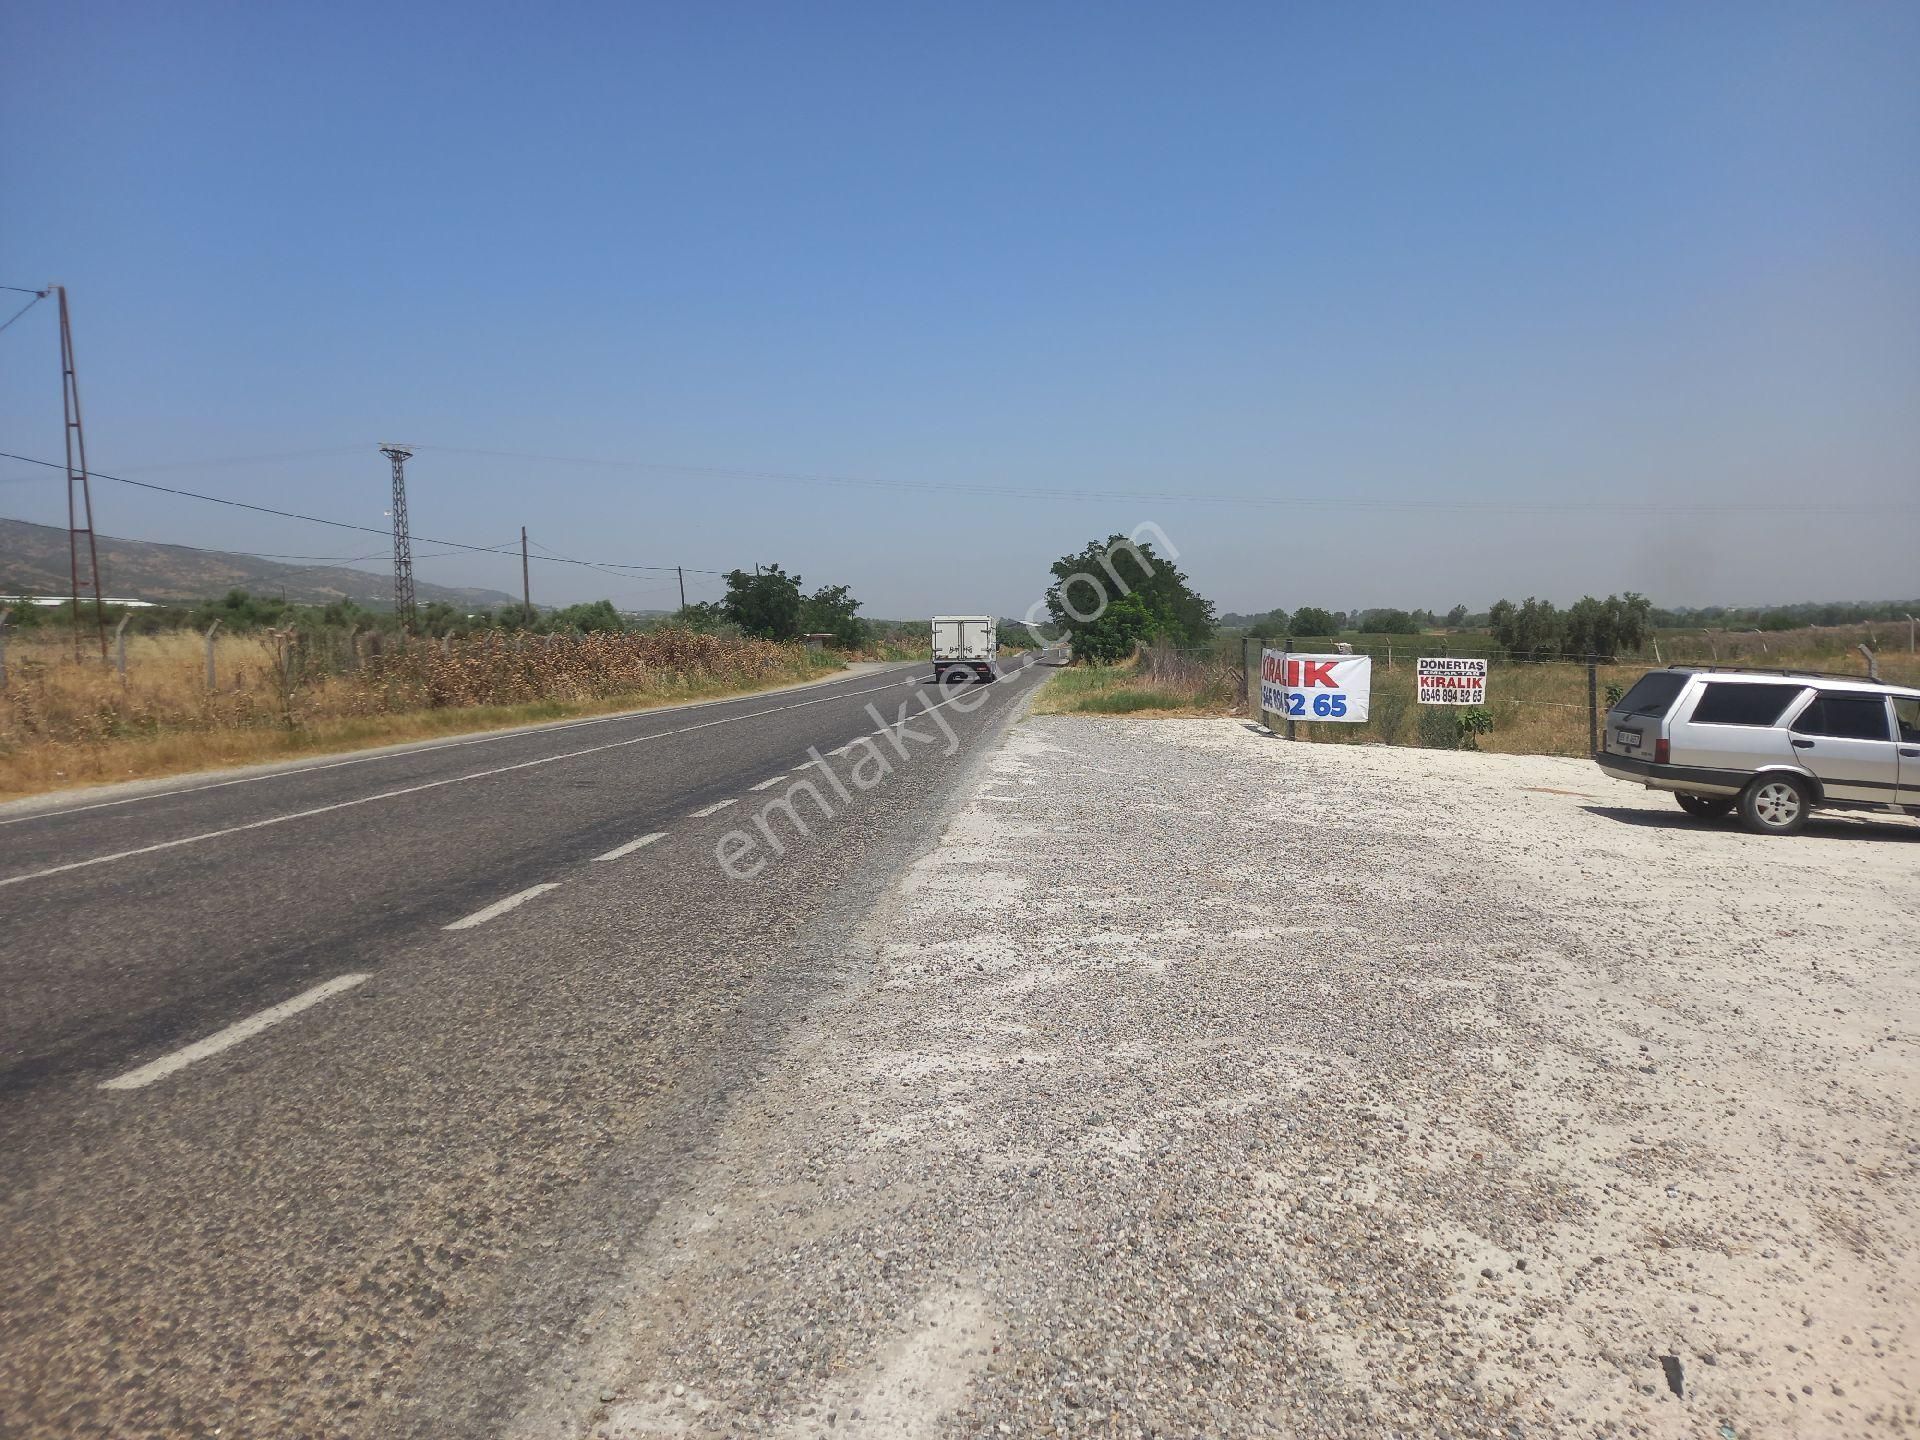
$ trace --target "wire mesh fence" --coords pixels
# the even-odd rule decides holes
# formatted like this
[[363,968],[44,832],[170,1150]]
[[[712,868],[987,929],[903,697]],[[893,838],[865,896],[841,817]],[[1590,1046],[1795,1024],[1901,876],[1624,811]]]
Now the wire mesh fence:
[[[1290,643],[1246,639],[1238,672],[1243,684],[1240,701],[1246,714],[1307,743],[1379,743],[1435,748],[1581,756],[1591,753],[1606,707],[1646,671],[1647,662],[1633,657],[1512,657],[1492,647],[1443,642],[1421,643],[1418,637],[1382,637],[1343,642],[1294,637]],[[1291,655],[1365,654],[1372,660],[1367,718],[1359,723],[1310,713],[1291,718],[1260,711],[1258,678],[1261,653],[1266,649],[1284,650]],[[1483,700],[1471,705],[1420,703],[1417,661],[1436,658],[1484,660],[1487,673]]]

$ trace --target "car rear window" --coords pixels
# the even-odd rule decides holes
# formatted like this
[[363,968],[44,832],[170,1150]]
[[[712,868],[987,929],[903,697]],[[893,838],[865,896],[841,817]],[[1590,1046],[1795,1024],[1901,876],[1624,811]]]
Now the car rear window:
[[1822,692],[1796,721],[1793,728],[1799,733],[1842,738],[1887,741],[1890,737],[1885,698],[1881,696]]
[[1687,675],[1664,671],[1654,671],[1646,674],[1629,690],[1614,709],[1627,715],[1654,717],[1664,716],[1687,681]]
[[1693,711],[1691,721],[1698,723],[1763,727],[1773,725],[1791,702],[1803,693],[1804,686],[1793,684],[1766,684],[1723,682],[1709,682]]

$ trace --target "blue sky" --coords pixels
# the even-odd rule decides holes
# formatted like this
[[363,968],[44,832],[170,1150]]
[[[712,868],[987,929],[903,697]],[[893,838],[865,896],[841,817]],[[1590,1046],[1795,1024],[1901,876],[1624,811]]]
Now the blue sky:
[[[445,6],[69,5],[13,0],[0,27],[0,283],[69,285],[93,464],[100,469],[374,525],[385,523],[385,438],[412,442],[411,513],[417,532],[488,545],[518,534],[573,557],[720,569],[769,561],[854,588],[875,615],[1027,608],[1060,553],[1151,520],[1220,608],[1485,605],[1495,598],[1639,589],[1668,604],[1916,595],[1920,571],[1920,8],[1889,4],[1618,6]],[[103,532],[275,553],[353,555],[380,541],[100,484]],[[51,305],[0,334],[0,449],[58,458],[61,414]],[[536,599],[667,603],[659,581],[547,565]],[[0,460],[0,514],[63,524],[60,478]],[[422,578],[515,589],[518,561],[437,556]]]

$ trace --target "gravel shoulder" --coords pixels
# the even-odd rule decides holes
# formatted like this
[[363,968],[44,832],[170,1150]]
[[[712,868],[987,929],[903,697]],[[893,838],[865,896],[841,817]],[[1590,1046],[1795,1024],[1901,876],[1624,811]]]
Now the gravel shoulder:
[[1025,720],[986,761],[945,835],[876,909],[795,1039],[771,1057],[648,1231],[619,1285],[516,1424],[523,1435],[1594,1435],[1707,1436],[1904,1434],[1920,1427],[1916,1179],[1920,1179],[1920,826],[1843,818],[1785,842],[1686,820],[1670,800],[1608,781],[1580,760],[1281,743],[1226,720],[1115,721],[1052,716]]

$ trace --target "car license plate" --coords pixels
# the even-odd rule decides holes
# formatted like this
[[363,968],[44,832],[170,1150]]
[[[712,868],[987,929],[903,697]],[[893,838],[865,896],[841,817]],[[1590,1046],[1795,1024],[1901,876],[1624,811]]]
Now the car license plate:
[[1626,730],[1617,730],[1616,735],[1616,740],[1621,746],[1631,749],[1639,748],[1640,740],[1640,733]]

